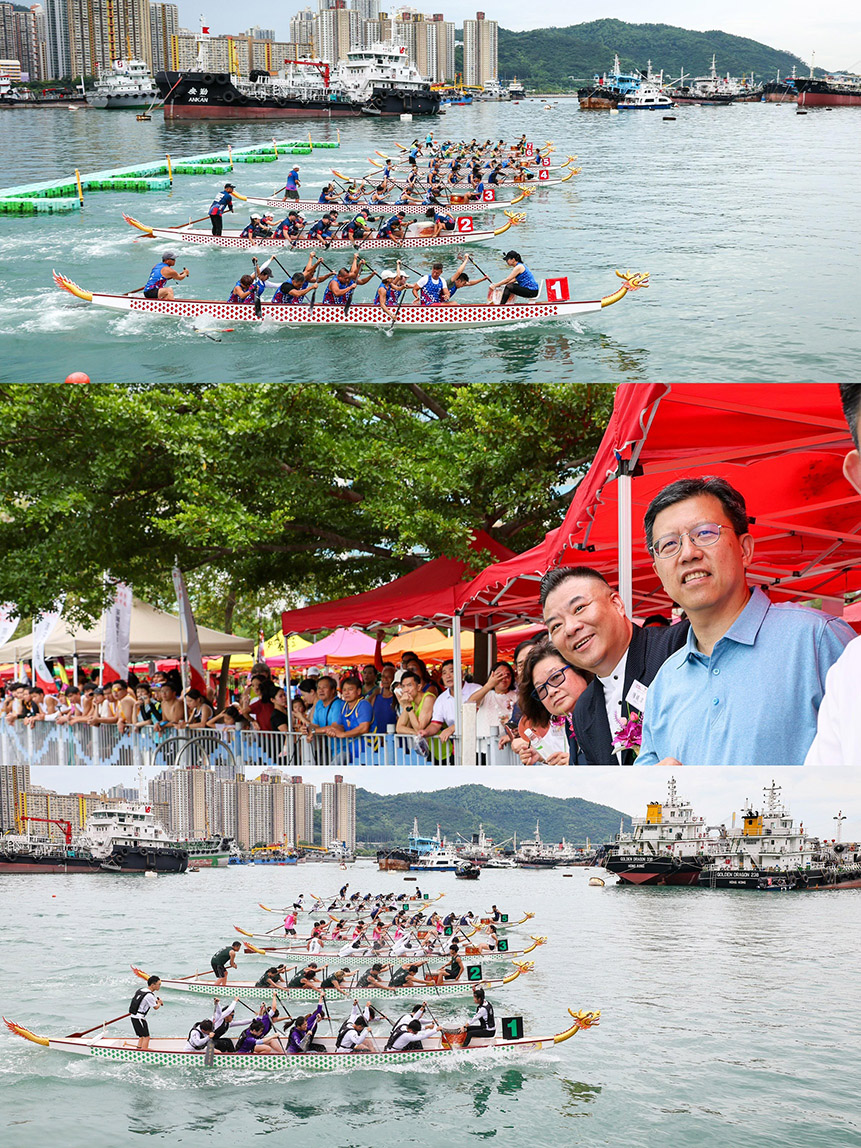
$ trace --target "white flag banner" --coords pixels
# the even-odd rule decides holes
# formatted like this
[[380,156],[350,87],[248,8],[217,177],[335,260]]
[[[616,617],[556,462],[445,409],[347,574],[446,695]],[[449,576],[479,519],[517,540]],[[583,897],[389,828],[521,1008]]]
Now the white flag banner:
[[45,661],[45,644],[61,616],[63,603],[61,598],[50,612],[41,614],[34,624],[32,637],[33,641],[33,653],[32,657],[34,680],[34,685],[39,685],[48,692],[56,692],[57,688],[54,678]]
[[17,607],[11,603],[0,604],[0,646],[8,642],[14,633],[19,621],[17,613]]
[[188,598],[183,575],[179,567],[174,567],[172,573],[185,643],[185,654],[190,676],[190,686],[204,692],[206,683],[201,650],[195,621]]
[[132,609],[132,588],[124,583],[118,583],[115,588],[114,602],[104,616],[103,682],[107,683],[127,677],[130,658],[129,653],[131,617]]

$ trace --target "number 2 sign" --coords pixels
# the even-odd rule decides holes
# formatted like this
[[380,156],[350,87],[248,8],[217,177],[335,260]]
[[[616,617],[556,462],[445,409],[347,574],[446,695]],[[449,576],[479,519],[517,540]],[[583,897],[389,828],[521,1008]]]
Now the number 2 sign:
[[565,302],[569,300],[569,286],[567,276],[562,278],[546,279],[546,286],[547,298],[549,302]]
[[472,232],[474,229],[474,222],[472,216],[461,216],[457,218],[457,229],[459,233],[463,233]]

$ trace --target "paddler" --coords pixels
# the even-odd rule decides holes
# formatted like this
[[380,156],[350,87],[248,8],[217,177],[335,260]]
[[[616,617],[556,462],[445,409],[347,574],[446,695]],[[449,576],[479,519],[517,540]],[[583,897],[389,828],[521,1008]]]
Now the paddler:
[[[338,1054],[349,1054],[379,1052],[369,1025],[364,1015],[359,1014],[355,1018],[350,1020],[337,1037],[334,1052]],[[368,1047],[369,1042],[374,1047]]]
[[393,1033],[387,1042],[385,1049],[395,1051],[422,1051],[425,1041],[441,1032],[437,1026],[423,1027],[419,1020],[411,1020],[403,1031],[397,1034]]
[[313,277],[313,273],[320,264],[320,260],[315,261],[312,254],[304,271],[293,274],[290,280],[283,282],[276,291],[271,300],[273,304],[297,304],[310,302],[307,297],[322,280]]
[[437,305],[448,301],[449,295],[446,281],[442,276],[442,263],[434,262],[430,275],[423,275],[416,283],[411,285],[414,297],[423,306]]
[[305,218],[295,210],[291,210],[285,219],[275,227],[274,233],[274,237],[278,239],[288,239],[292,240],[298,238],[301,234],[305,227]]
[[393,971],[390,978],[389,988],[404,987],[416,987],[426,983],[419,975],[421,965],[412,963]]
[[273,235],[273,228],[274,216],[270,215],[261,215],[257,213],[250,214],[250,221],[240,234],[240,238],[246,239],[255,238],[271,238]]
[[432,221],[433,229],[430,237],[435,238],[439,236],[443,230],[450,232],[454,231],[456,226],[454,217],[451,213],[433,208],[429,208],[426,212],[425,215],[428,220]]
[[308,229],[307,236],[309,239],[316,242],[321,240],[326,241],[333,239],[333,231],[337,224],[337,211],[331,211],[323,216]]
[[299,177],[299,165],[294,165],[287,177],[284,194],[284,200],[290,199],[297,200],[300,198],[299,193],[299,189],[301,185]]
[[302,988],[319,989],[320,986],[316,979],[319,974],[319,966],[314,962],[308,962],[310,963],[298,971],[288,982],[288,988]]
[[289,1038],[285,1052],[292,1055],[310,1052],[326,1052],[325,1046],[313,1043],[313,1038],[320,1020],[324,1014],[323,993],[321,989],[321,1002],[311,1014],[297,1017]]
[[461,1047],[468,1047],[473,1038],[492,1039],[496,1037],[496,1027],[493,1006],[487,1001],[484,989],[476,986],[473,990],[473,997],[476,1007],[474,1015],[464,1024],[460,1030],[464,1035]]
[[333,278],[329,280],[322,301],[325,304],[345,306],[349,303],[356,287],[367,283],[374,277],[372,272],[363,278],[359,275],[364,262],[356,254],[349,270],[342,267]]
[[398,263],[397,271],[387,270],[380,274],[381,282],[377,290],[373,305],[380,306],[385,313],[394,320],[396,309],[403,293],[407,286],[407,279],[400,270],[400,263]]
[[459,954],[459,946],[455,943],[449,947],[449,962],[435,973],[429,973],[428,982],[439,984],[456,981],[463,975],[464,969],[463,961]]
[[364,181],[361,185],[351,184],[346,190],[344,194],[343,201],[344,205],[354,205],[361,202],[364,192]]
[[383,221],[378,231],[378,238],[385,239],[402,239],[405,237],[406,219],[406,214],[402,209],[394,215]]
[[322,190],[317,203],[323,204],[326,203],[339,203],[339,197],[334,185],[335,184],[329,183]]
[[389,987],[382,979],[382,973],[391,967],[380,962],[376,962],[359,976],[357,983],[357,988],[369,989],[373,988],[380,989],[385,989]]
[[218,194],[211,205],[208,213],[211,221],[212,235],[218,237],[222,236],[223,218],[224,211],[234,211],[232,194],[235,186],[231,183],[226,183],[222,192]]
[[148,299],[173,300],[175,295],[169,281],[182,281],[190,275],[186,267],[181,272],[175,271],[176,257],[175,252],[169,251],[163,254],[162,261],[153,268],[146,284],[143,289],[143,296]]
[[249,274],[244,274],[234,286],[227,299],[227,303],[231,304],[248,303],[253,303],[257,297],[257,287],[254,276]]
[[369,197],[369,203],[376,205],[384,205],[388,202],[387,198],[388,192],[384,184],[379,184],[371,194]]
[[375,217],[360,212],[349,221],[344,227],[341,232],[341,237],[349,240],[358,241],[363,239],[370,234],[373,229],[368,226],[371,223],[376,221]]
[[502,257],[510,270],[509,274],[503,279],[497,283],[491,284],[492,288],[503,288],[500,304],[505,305],[514,297],[530,300],[537,298],[539,291],[539,285],[532,272],[522,261],[519,253],[511,250]]
[[161,1007],[163,1002],[157,994],[162,982],[158,976],[154,975],[147,978],[147,988],[137,990],[130,1001],[129,1014],[134,1032],[138,1036],[137,1049],[146,1050],[149,1046],[150,1034],[146,1017],[150,1011],[156,1011]]
[[235,958],[241,948],[241,943],[237,941],[218,951],[211,959],[211,967],[216,977],[216,983],[221,986],[227,985],[228,968],[237,969]]
[[468,254],[449,282],[448,291],[448,298],[447,302],[451,302],[455,295],[458,291],[468,287],[476,286],[485,281],[489,281],[489,277],[483,274],[478,278],[474,280],[470,280],[466,271],[468,265],[472,260]]
[[350,969],[346,967],[336,970],[324,978],[321,984],[321,988],[325,990],[332,990],[337,992],[343,996],[347,995],[344,985],[344,981],[351,975]]
[[288,987],[284,977],[286,966],[282,965],[270,967],[257,981],[255,987],[261,988],[284,989]]

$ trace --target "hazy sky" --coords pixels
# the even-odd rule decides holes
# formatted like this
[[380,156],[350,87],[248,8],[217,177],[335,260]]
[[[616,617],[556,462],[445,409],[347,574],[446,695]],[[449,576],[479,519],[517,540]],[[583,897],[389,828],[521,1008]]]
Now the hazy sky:
[[[585,6],[563,4],[556,0],[532,0],[528,5],[512,0],[496,0],[483,6],[487,16],[510,30],[552,26],[565,26],[598,18],[616,18],[634,23],[663,23],[699,31],[715,29],[756,40],[793,53],[810,63],[811,52],[815,52],[817,66],[861,70],[861,25],[855,5],[846,0],[836,0],[821,7],[796,0],[759,0],[758,4],[729,0],[718,7],[679,0],[619,0],[608,8],[597,11]],[[180,0],[180,21],[184,26],[197,27],[200,11],[214,33],[242,32],[241,22],[247,19],[248,24],[274,28],[278,36],[287,37],[290,16],[307,5],[298,0],[282,5],[265,0],[243,16],[229,0],[212,0],[199,4]],[[423,3],[413,0],[412,6],[429,14],[439,10],[458,24],[474,15],[477,6],[470,0],[440,0],[436,3]],[[394,11],[398,3],[382,4],[382,10]],[[664,66],[660,60],[654,60],[656,70]],[[314,0],[308,2],[316,9]]]
[[[782,796],[794,818],[812,834],[829,839],[836,836],[835,816],[840,810],[846,815],[842,835],[844,840],[861,841],[861,776],[851,770],[815,771],[798,768],[684,769],[676,772],[677,794],[691,802],[695,813],[704,817],[707,824],[731,824],[733,812],[739,813],[747,798],[761,808],[764,787],[774,780],[783,787]],[[642,817],[647,801],[666,799],[668,774],[662,770],[567,768],[494,768],[452,769],[417,767],[413,768],[358,768],[342,770],[345,780],[376,793],[404,793],[441,789],[466,784],[479,784],[498,789],[524,789],[560,797],[579,797]],[[32,766],[31,782],[59,792],[99,790],[120,784],[137,788],[136,771],[117,767],[57,768]],[[328,770],[305,771],[302,778],[317,785],[332,778]],[[430,835],[436,827],[422,824],[421,829]],[[524,824],[524,834],[534,827]]]

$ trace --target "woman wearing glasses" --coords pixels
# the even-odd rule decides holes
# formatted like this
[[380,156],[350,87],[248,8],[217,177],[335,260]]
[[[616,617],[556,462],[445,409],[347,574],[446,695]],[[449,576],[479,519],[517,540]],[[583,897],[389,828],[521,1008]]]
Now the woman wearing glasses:
[[549,639],[544,639],[528,651],[519,688],[519,704],[522,716],[518,728],[518,735],[512,746],[526,765],[539,764],[562,765],[587,763],[580,752],[568,718],[578,699],[592,679],[592,674],[574,667],[564,660]]

